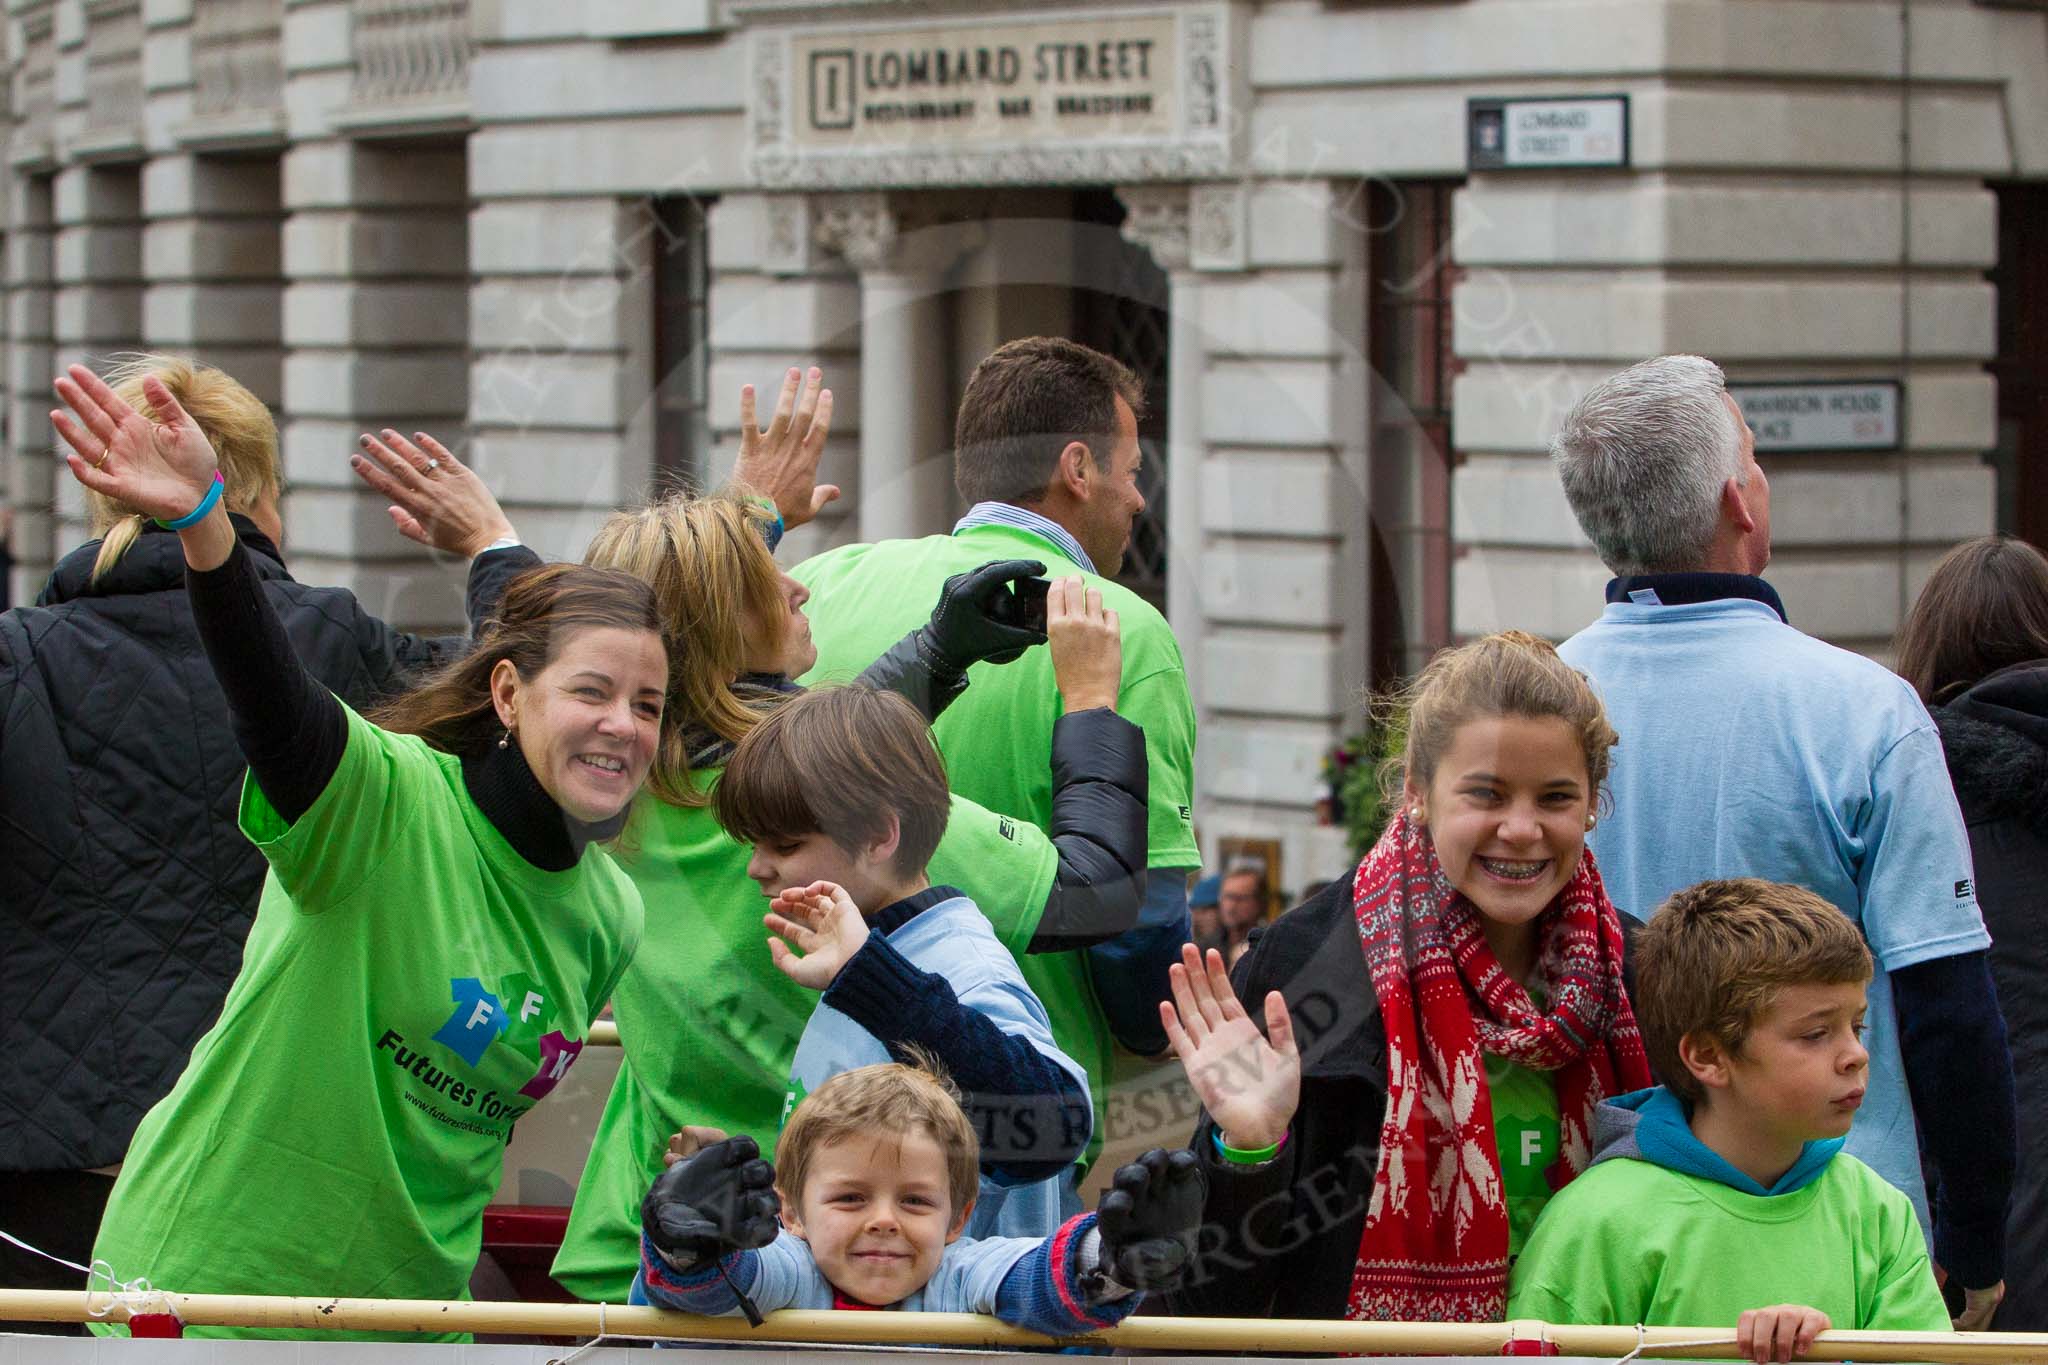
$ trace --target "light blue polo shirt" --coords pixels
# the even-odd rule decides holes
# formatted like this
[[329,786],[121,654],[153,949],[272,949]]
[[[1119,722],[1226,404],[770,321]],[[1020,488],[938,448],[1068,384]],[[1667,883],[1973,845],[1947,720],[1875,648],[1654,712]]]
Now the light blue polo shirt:
[[1760,600],[1732,598],[1689,604],[1609,603],[1600,618],[1560,647],[1564,659],[1590,676],[1620,737],[1610,771],[1612,810],[1589,839],[1615,906],[1647,919],[1672,892],[1709,878],[1757,877],[1804,886],[1834,904],[1859,924],[1877,962],[1866,1020],[1871,1077],[1846,1147],[1912,1199],[1924,1229],[1931,1228],[1888,973],[1921,962],[1989,947],[1976,899],[1969,846],[1935,727],[1912,689],[1888,669],[1796,631]]

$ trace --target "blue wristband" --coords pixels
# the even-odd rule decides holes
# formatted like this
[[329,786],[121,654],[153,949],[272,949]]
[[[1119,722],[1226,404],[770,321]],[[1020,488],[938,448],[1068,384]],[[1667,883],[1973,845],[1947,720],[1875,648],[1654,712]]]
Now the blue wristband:
[[207,516],[224,495],[224,481],[221,472],[216,470],[213,476],[213,482],[199,504],[189,513],[173,521],[166,522],[160,518],[153,518],[158,526],[170,531],[181,531],[195,525]]

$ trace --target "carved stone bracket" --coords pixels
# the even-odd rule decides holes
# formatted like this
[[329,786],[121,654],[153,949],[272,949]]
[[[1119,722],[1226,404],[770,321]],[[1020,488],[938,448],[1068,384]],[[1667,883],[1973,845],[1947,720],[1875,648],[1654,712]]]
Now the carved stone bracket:
[[1128,211],[1120,233],[1128,241],[1146,250],[1163,270],[1173,271],[1187,268],[1190,262],[1190,190],[1184,185],[1138,185],[1118,188],[1117,195]]
[[1189,230],[1191,263],[1196,269],[1212,271],[1240,271],[1246,268],[1248,256],[1248,193],[1243,183],[1211,183],[1194,186],[1189,195]]
[[951,220],[937,214],[930,204],[912,200],[899,206],[885,192],[816,197],[812,199],[813,241],[839,254],[861,274],[892,274],[930,282],[940,279],[967,253],[980,247],[988,239],[985,227],[980,222]]
[[769,274],[802,275],[811,271],[816,238],[810,197],[800,194],[765,196],[765,236],[762,252],[762,266]]
[[819,201],[814,230],[816,243],[843,256],[858,272],[867,273],[890,268],[895,262],[900,223],[885,194],[860,194],[829,197]]

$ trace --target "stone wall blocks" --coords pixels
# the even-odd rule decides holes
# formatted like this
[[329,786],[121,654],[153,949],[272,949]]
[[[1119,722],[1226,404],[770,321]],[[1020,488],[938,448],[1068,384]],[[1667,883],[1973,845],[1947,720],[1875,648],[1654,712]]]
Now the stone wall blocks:
[[283,156],[283,199],[288,211],[322,208],[348,210],[468,207],[469,195],[462,150],[391,149],[337,140],[297,142]]
[[287,82],[283,93],[282,110],[288,136],[294,141],[308,141],[332,135],[334,130],[334,116],[349,107],[353,87],[353,71],[345,68],[294,73]]
[[1896,545],[1901,531],[1900,480],[1895,457],[1840,454],[1832,456],[1763,456],[1762,463],[1771,484],[1772,538],[1775,548],[1838,545]]
[[288,542],[294,544],[292,571],[300,581],[347,589],[353,593],[367,613],[387,621],[400,622],[425,633],[466,634],[463,597],[467,567],[455,564],[437,565],[423,559],[397,562],[365,562],[352,558],[350,550],[314,552],[311,547],[299,545],[288,526]]
[[1204,434],[1216,444],[1328,447],[1339,440],[1333,428],[1336,369],[1325,361],[1275,360],[1222,360],[1213,363],[1201,393]]
[[87,166],[71,166],[58,171],[53,178],[53,199],[56,224],[62,225],[135,221],[141,218],[141,190],[139,174],[127,168],[99,168]]
[[478,351],[516,345],[563,351],[618,351],[624,342],[622,321],[638,316],[624,295],[635,283],[609,276],[583,276],[547,280],[481,280],[468,294],[469,339]]
[[39,288],[17,288],[9,292],[6,304],[7,335],[10,340],[9,352],[21,351],[24,342],[34,338],[50,338],[54,333],[54,298],[51,290]]
[[626,196],[645,194],[649,186],[744,185],[751,177],[744,163],[746,142],[743,116],[736,110],[729,112],[610,119],[602,125],[602,136],[593,137],[591,127],[574,123],[505,126],[480,129],[469,138],[470,183],[479,197],[616,194]]
[[143,334],[153,344],[188,348],[212,344],[273,345],[281,341],[280,291],[273,285],[165,284],[153,284],[144,291]]
[[1340,510],[1351,501],[1340,495],[1341,470],[1325,455],[1317,453],[1234,451],[1214,452],[1199,465],[1201,519],[1204,530],[1275,536],[1338,537],[1348,532]]
[[1201,322],[1209,355],[1328,357],[1343,353],[1343,341],[1333,333],[1332,320],[1338,313],[1338,276],[1327,270],[1264,271],[1252,276],[1221,276],[1205,280],[1198,292]]
[[393,347],[466,346],[468,339],[467,290],[461,282],[413,283],[293,283],[285,289],[283,299],[283,336],[292,346]]
[[476,273],[486,275],[577,275],[622,273],[632,269],[659,238],[642,203],[605,198],[582,200],[532,200],[484,203],[471,213],[469,223],[470,259]]
[[741,110],[745,67],[723,44],[609,45],[579,40],[559,46],[524,46],[483,49],[471,69],[470,94],[473,109],[480,122],[562,119]]
[[708,373],[709,417],[713,431],[737,434],[740,389],[749,383],[755,387],[757,422],[770,422],[786,371],[793,366],[806,371],[814,365],[822,370],[824,387],[833,391],[832,436],[857,434],[861,424],[861,368],[857,356],[791,349],[762,353],[733,353],[720,348],[713,353]]
[[785,279],[754,275],[719,275],[712,278],[708,302],[709,330],[720,349],[793,352],[808,349],[858,346],[861,327],[861,298],[858,283],[850,279]]
[[478,355],[470,373],[470,421],[477,426],[618,429],[631,407],[614,357],[573,355],[518,347]]
[[1905,461],[1906,533],[1911,541],[1944,545],[1986,534],[1996,523],[1997,473],[1980,458],[1972,455],[1915,457]]
[[1201,737],[1202,762],[1208,773],[1210,799],[1303,810],[1312,807],[1319,793],[1322,759],[1334,745],[1331,723],[1246,716],[1222,715],[1206,720]]
[[1988,450],[1997,443],[1997,403],[1995,378],[1979,369],[1973,368],[1949,372],[1914,371],[1907,379],[1905,401],[1905,446],[1915,450]]
[[1523,629],[1558,641],[1569,636],[1596,618],[1603,608],[1605,584],[1612,575],[1590,549],[1576,553],[1538,549],[1474,547],[1454,560],[1452,574],[1453,629],[1459,636],[1476,635],[1507,629]]
[[79,346],[96,354],[112,349],[133,349],[142,337],[142,291],[131,287],[76,287],[57,290],[54,314],[54,333],[61,348],[68,343],[74,354]]
[[1565,497],[1562,484],[1550,459],[1539,457],[1474,454],[1452,472],[1452,523],[1459,542],[1549,548],[1576,551],[1591,548]]
[[281,48],[281,56],[292,85],[302,74],[337,68],[353,69],[354,63],[350,6],[343,3],[329,4],[291,4],[285,8]]
[[139,225],[68,228],[57,232],[54,265],[55,279],[60,283],[76,282],[108,285],[142,279],[142,243]]
[[1895,545],[1854,556],[1791,547],[1775,554],[1768,574],[1792,617],[1804,632],[1833,640],[1889,640],[1900,623],[1900,577],[1903,567]]
[[1205,706],[1216,710],[1261,713],[1327,720],[1341,715],[1351,704],[1335,640],[1329,635],[1223,628],[1200,642],[1205,654]]
[[363,278],[467,275],[467,224],[461,219],[442,213],[380,211],[296,213],[285,221],[282,235],[283,269],[291,278]]
[[502,500],[520,506],[544,505],[607,510],[647,494],[645,472],[623,469],[618,435],[609,431],[485,428],[477,430],[461,457]]
[[181,28],[171,28],[150,35],[149,40],[142,45],[140,61],[143,89],[151,92],[189,88],[193,81],[191,30]]
[[358,414],[376,414],[379,421],[391,420],[395,414],[436,414],[444,428],[451,417],[459,422],[464,414],[468,389],[467,359],[463,354],[437,351],[359,353],[303,350],[288,355],[285,365],[285,407],[294,414],[355,419]]
[[1204,612],[1211,621],[1234,621],[1248,624],[1326,627],[1337,625],[1340,607],[1336,595],[1337,554],[1333,546],[1318,541],[1295,544],[1267,541],[1212,540],[1202,557],[1199,569]]
[[193,279],[212,280],[277,280],[282,270],[280,219],[210,220],[183,218],[149,223],[142,233],[142,271],[149,280]]

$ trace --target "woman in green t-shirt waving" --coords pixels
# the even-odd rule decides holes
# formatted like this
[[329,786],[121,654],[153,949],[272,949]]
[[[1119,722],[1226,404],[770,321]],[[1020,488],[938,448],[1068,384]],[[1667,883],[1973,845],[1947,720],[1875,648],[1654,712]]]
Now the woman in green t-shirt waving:
[[557,565],[519,577],[474,651],[369,722],[341,704],[303,669],[220,505],[221,475],[209,441],[160,382],[146,381],[141,413],[81,366],[56,386],[74,415],[51,413],[73,475],[88,488],[159,518],[181,536],[194,619],[250,767],[239,823],[271,864],[239,978],[173,1091],[143,1119],[108,1207],[94,1255],[109,1278],[176,1291],[453,1299],[464,1295],[511,1124],[559,1083],[640,941],[643,909],[635,887],[594,843],[616,833],[655,756],[669,667],[652,592],[631,575]]

